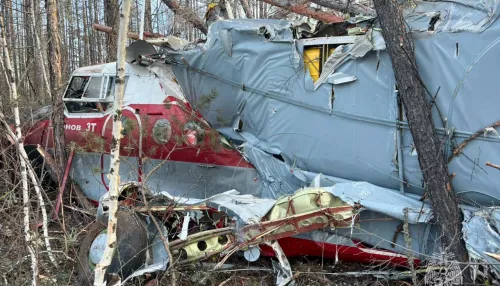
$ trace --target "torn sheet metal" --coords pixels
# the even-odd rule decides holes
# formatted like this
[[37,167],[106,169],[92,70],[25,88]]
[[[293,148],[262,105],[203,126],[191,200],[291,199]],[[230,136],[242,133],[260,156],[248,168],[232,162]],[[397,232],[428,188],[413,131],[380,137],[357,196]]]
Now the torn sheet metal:
[[[397,103],[397,92],[391,62],[377,28],[372,29],[371,50],[367,49],[356,59],[347,57],[344,48],[338,48],[330,57],[341,56],[332,70],[354,76],[357,80],[340,85],[314,82],[301,65],[294,66],[295,50],[301,55],[304,51],[301,41],[294,38],[290,28],[283,21],[247,20],[215,22],[211,27],[211,40],[201,49],[194,49],[172,56],[173,69],[188,101],[195,102],[203,94],[216,90],[219,96],[211,103],[210,110],[202,111],[205,118],[215,127],[235,129],[231,124],[221,124],[220,117],[231,123],[240,118],[242,131],[256,137],[261,143],[242,151],[265,177],[272,172],[284,172],[267,179],[271,186],[271,191],[263,190],[273,197],[283,191],[291,191],[304,183],[281,167],[275,168],[261,160],[254,161],[257,151],[267,145],[274,150],[271,156],[280,156],[289,166],[308,172],[356,181],[364,181],[390,189],[400,188],[400,182],[405,179],[404,189],[406,193],[423,194],[422,177],[412,139],[401,108]],[[422,78],[433,97],[438,92],[433,113],[438,135],[453,134],[448,150],[459,144],[473,133],[497,121],[500,97],[496,96],[497,80],[493,77],[500,72],[495,54],[500,48],[498,37],[500,22],[491,20],[482,31],[449,33],[444,30],[428,34],[415,33],[416,58]],[[463,154],[453,159],[449,166],[450,172],[455,174],[453,185],[461,199],[482,204],[500,203],[500,178],[484,163],[500,161],[499,139],[490,133],[469,143]],[[447,5],[458,11],[484,11],[463,1],[419,3],[418,8],[431,12],[429,5]],[[232,57],[228,56],[217,37],[217,31],[232,28]],[[262,27],[275,28],[272,34],[281,36],[268,39],[258,30]],[[497,15],[497,1],[483,1],[491,10],[491,18]],[[402,171],[400,176],[396,156],[399,152],[403,159]],[[402,130],[401,148],[397,148],[398,125]],[[227,137],[236,141],[241,140],[240,134],[234,132]],[[448,24],[459,25],[460,19],[451,18]],[[188,63],[189,69],[184,65],[180,57]]]
[[180,50],[189,45],[189,42],[183,39],[173,36],[170,35],[165,37],[159,38],[155,38],[147,39],[146,41],[151,44],[156,45],[160,45],[165,49],[169,51],[176,51]]
[[453,33],[462,31],[481,32],[488,28],[497,18],[499,14],[498,11],[500,1],[496,0],[487,0],[483,1],[471,0],[454,0],[450,1],[414,1],[415,5],[407,1],[407,9],[405,9],[405,17],[412,31],[425,32],[449,32]]
[[[303,233],[298,236],[315,240],[321,237],[325,237],[325,242],[332,241],[332,237],[344,238],[342,240],[334,239],[342,245],[352,245],[352,239],[357,239],[381,248],[385,248],[390,251],[397,251],[407,254],[402,234],[391,244],[397,225],[406,219],[404,215],[405,209],[409,210],[408,222],[412,233],[422,239],[414,239],[413,249],[422,259],[426,255],[430,255],[436,251],[435,244],[438,237],[435,227],[430,225],[431,233],[424,231],[426,228],[424,224],[429,222],[432,217],[432,213],[429,206],[421,202],[416,198],[407,197],[394,190],[385,189],[367,183],[349,182],[336,184],[332,187],[310,188],[300,189],[292,196],[285,196],[278,200],[257,198],[250,195],[240,195],[235,189],[203,200],[171,196],[168,192],[161,192],[161,195],[181,205],[198,205],[203,204],[227,213],[238,221],[237,227],[242,228],[238,233],[244,230],[244,225],[251,225],[261,221],[266,217],[266,221],[278,220],[290,209],[281,207],[280,204],[292,202],[295,206],[293,211],[306,213],[311,210],[318,207],[316,204],[309,206],[308,201],[304,196],[315,193],[327,192],[338,198],[339,202],[328,200],[325,196],[322,205],[332,207],[340,202],[349,204],[354,207],[361,207],[359,227],[354,225],[347,228],[324,229],[326,235],[319,235],[312,233]],[[382,200],[384,204],[377,203],[377,196]],[[384,231],[381,233],[375,233],[376,228]],[[294,204],[294,198],[301,199]],[[394,220],[387,221],[388,216]],[[237,237],[247,237],[242,234]],[[244,232],[251,231],[251,227]],[[384,241],[378,240],[384,237]]]
[[476,211],[464,210],[464,216],[463,231],[467,249],[471,258],[483,261],[489,263],[496,273],[497,277],[500,277],[500,260],[498,255],[500,254],[500,235],[499,231],[500,227],[500,208],[496,207],[492,207],[490,208],[484,208]]
[[272,199],[268,199],[258,198],[251,195],[240,195],[238,191],[234,190],[230,190],[205,199],[197,199],[173,196],[164,191],[160,192],[161,195],[181,205],[196,205],[205,204],[224,212],[231,216],[239,219],[241,223],[247,223],[259,221],[265,216],[274,205],[276,201]]
[[[407,219],[408,223],[412,224],[429,222],[432,217],[432,210],[429,204],[421,202],[418,197],[413,197],[404,195],[397,191],[379,187],[373,185],[365,182],[358,182],[354,183],[340,183],[324,189],[343,200],[353,205],[358,202],[363,208],[395,218],[403,221]],[[408,210],[408,217],[405,219],[405,210]]]
[[[416,257],[424,259],[440,252],[439,231],[431,222],[432,215],[429,205],[419,200],[424,192],[421,173],[413,142],[398,96],[391,62],[380,32],[376,27],[367,34],[353,38],[353,42],[335,44],[335,50],[323,65],[320,80],[314,82],[297,57],[304,55],[304,45],[315,39],[298,39],[285,21],[247,20],[217,22],[212,25],[205,46],[169,56],[174,72],[188,100],[194,102],[213,89],[219,95],[202,115],[229,139],[238,143],[245,158],[255,166],[261,178],[263,198],[274,199],[291,194],[305,186],[323,187],[347,202],[360,204],[365,208],[359,215],[359,224],[351,228],[328,231],[325,239],[339,241],[339,237],[363,242],[404,256],[407,252],[403,236],[398,228],[407,219],[412,237],[412,250],[417,253]],[[405,9],[406,19],[414,32],[415,53],[421,77],[436,103],[432,108],[438,135],[444,139],[448,154],[469,136],[497,121],[500,102],[496,77],[500,72],[498,61],[500,23],[497,19],[499,10],[498,0],[480,1],[459,0],[433,2],[413,1],[418,5]],[[500,139],[490,132],[485,136],[480,136],[469,143],[462,153],[450,162],[449,171],[456,174],[453,180],[454,188],[464,204],[494,205],[500,203],[500,175],[486,166],[486,162],[500,162]],[[496,253],[494,247],[483,249],[484,240],[467,239],[469,251],[475,251],[477,257],[486,261],[495,258],[481,252]],[[218,30],[232,30],[231,57],[217,36]],[[487,226],[478,219],[482,216],[464,222],[465,233],[475,233]],[[337,85],[327,79],[335,72],[349,75],[357,79]],[[500,242],[495,236],[496,229],[492,227],[493,233],[487,242],[495,245]],[[317,242],[309,233],[299,235]],[[398,131],[403,136],[398,146]],[[220,117],[231,123],[221,124]],[[405,194],[395,191],[401,187]]]
[[385,49],[385,43],[380,31],[370,29],[365,35],[356,38],[353,44],[337,47],[331,56],[325,61],[319,80],[315,82],[314,89],[317,90],[329,77],[336,69],[349,59],[352,59],[364,57],[368,52],[373,50],[378,51]]
[[[186,205],[195,206],[206,205],[224,212],[237,221],[233,228],[228,229],[239,239],[234,241],[235,245],[253,245],[281,239],[296,233],[295,237],[318,243],[322,247],[326,243],[349,253],[348,258],[363,255],[362,261],[368,262],[377,257],[391,257],[402,264],[409,250],[402,233],[398,235],[398,226],[407,220],[409,224],[409,234],[412,238],[411,251],[416,259],[425,259],[441,252],[439,240],[439,231],[431,220],[432,214],[429,206],[418,199],[403,195],[396,191],[382,188],[364,182],[343,182],[330,187],[317,187],[300,189],[291,196],[286,196],[277,200],[257,198],[250,195],[241,195],[233,190],[202,200],[172,196],[166,191],[154,195],[157,202],[162,197],[181,206]],[[499,264],[495,262],[496,256],[500,251],[500,234],[498,234],[500,214],[498,207],[479,210],[469,207],[463,207],[465,217],[463,228],[468,251],[475,260],[491,262],[496,272],[500,270]],[[168,262],[167,255],[155,228],[149,222],[150,234],[154,234],[153,244],[150,252],[151,258],[143,268],[135,272],[134,276],[165,269]],[[337,222],[327,227],[314,227],[313,225],[326,208],[343,210],[345,211],[333,211],[330,215]],[[103,220],[107,213],[102,211],[108,204],[108,192],[100,200],[98,219]],[[290,231],[292,226],[313,227],[310,231],[302,230]],[[131,186],[137,187],[141,184],[132,182],[122,186],[122,189]],[[175,249],[179,249],[179,244],[176,240],[172,245],[176,245]],[[294,223],[294,218],[302,215],[301,219]],[[331,251],[328,251],[328,257],[333,259]],[[357,208],[362,213],[352,212]],[[410,210],[409,217],[403,214]],[[343,208],[351,204],[354,208]],[[336,224],[346,220],[347,224]],[[365,245],[372,245],[377,248],[372,248]],[[288,223],[281,223],[284,218]]]
[[337,85],[354,81],[356,78],[357,77],[353,76],[342,73],[338,72],[340,73],[334,73],[329,76],[328,75],[327,81],[332,84]]

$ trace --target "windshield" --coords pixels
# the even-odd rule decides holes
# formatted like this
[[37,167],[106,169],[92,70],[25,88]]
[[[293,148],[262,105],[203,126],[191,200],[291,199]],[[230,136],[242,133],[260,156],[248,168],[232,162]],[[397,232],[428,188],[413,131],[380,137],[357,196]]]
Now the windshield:
[[86,87],[90,79],[90,77],[83,77],[79,76],[77,77],[73,77],[68,88],[64,97],[65,98],[78,98],[76,99],[82,98],[83,95]]

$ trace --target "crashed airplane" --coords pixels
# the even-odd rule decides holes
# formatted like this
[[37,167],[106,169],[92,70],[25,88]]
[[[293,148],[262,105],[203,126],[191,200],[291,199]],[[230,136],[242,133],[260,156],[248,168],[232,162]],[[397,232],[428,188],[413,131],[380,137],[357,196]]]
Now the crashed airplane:
[[[276,20],[235,20],[217,21],[211,25],[205,44],[192,44],[170,36],[164,39],[162,48],[156,50],[139,41],[131,45],[124,102],[121,176],[123,197],[118,226],[119,241],[134,240],[118,246],[121,257],[114,259],[108,271],[118,270],[123,279],[167,268],[168,258],[158,230],[150,221],[158,220],[175,258],[180,264],[199,261],[215,255],[225,258],[240,250],[249,261],[255,261],[260,255],[280,257],[281,267],[287,268],[279,254],[321,256],[338,260],[387,263],[402,266],[430,261],[445,263],[439,239],[441,230],[434,224],[432,211],[424,196],[425,187],[415,148],[398,94],[391,63],[375,18],[355,17],[340,25],[308,25]],[[499,228],[500,172],[494,163],[500,163],[500,136],[498,132],[500,99],[496,83],[500,25],[498,0],[481,1],[458,0],[429,2],[416,1],[404,11],[415,42],[417,63],[432,102],[437,132],[444,144],[454,185],[464,213],[463,233],[471,260],[489,264],[488,273],[499,276],[500,235]],[[88,198],[99,205],[98,223],[87,234],[80,251],[83,275],[89,275],[100,260],[106,240],[105,232],[112,102],[114,91],[115,63],[76,69],[64,94],[66,140],[76,144],[70,175]],[[49,121],[39,121],[24,140],[32,150],[38,145],[52,149],[52,134]],[[288,267],[281,282],[292,276]],[[148,207],[138,198],[149,198]]]

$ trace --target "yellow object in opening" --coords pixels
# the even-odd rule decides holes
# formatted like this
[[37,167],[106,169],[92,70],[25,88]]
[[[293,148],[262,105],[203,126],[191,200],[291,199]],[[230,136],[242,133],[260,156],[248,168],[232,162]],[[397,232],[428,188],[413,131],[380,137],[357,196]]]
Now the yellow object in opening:
[[320,66],[321,60],[320,62],[321,48],[319,47],[311,47],[304,50],[304,67],[308,69],[311,76],[313,80],[313,82],[315,82],[319,79],[320,73]]
[[330,48],[328,54],[328,56],[332,55],[335,50],[335,48]]

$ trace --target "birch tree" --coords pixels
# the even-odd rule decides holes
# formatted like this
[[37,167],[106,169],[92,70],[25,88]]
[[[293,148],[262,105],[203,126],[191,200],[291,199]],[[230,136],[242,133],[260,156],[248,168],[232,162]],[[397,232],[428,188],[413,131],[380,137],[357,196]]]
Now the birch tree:
[[[31,259],[32,281],[32,285],[38,285],[38,272],[39,274],[38,263],[36,253],[36,245],[33,240],[30,228],[30,207],[28,183],[27,168],[26,162],[22,157],[21,152],[19,152],[21,175],[21,183],[23,203],[23,225],[26,244]],[[5,61],[4,65],[7,72],[13,104],[13,111],[15,122],[15,129],[18,148],[24,150],[24,146],[22,137],[18,104],[18,96],[16,83],[13,69],[10,60],[9,52],[5,38],[5,29],[3,17],[0,17],[0,25],[2,37],[1,38],[1,44]]]
[[94,285],[99,286],[103,285],[104,278],[106,270],[112,261],[113,255],[117,246],[117,240],[116,233],[117,225],[118,195],[120,180],[119,172],[120,166],[120,142],[122,138],[122,107],[125,88],[125,70],[126,64],[125,60],[127,37],[130,16],[131,0],[124,0],[122,4],[120,15],[120,25],[118,39],[116,71],[117,74],[115,83],[116,85],[113,106],[113,119],[112,134],[110,155],[110,168],[108,176],[109,180],[109,193],[110,199],[108,215],[107,238],[107,242],[103,257],[95,269],[95,274]]

